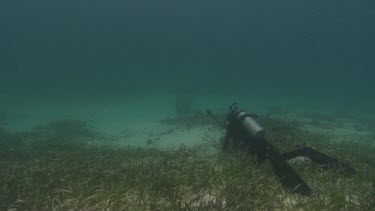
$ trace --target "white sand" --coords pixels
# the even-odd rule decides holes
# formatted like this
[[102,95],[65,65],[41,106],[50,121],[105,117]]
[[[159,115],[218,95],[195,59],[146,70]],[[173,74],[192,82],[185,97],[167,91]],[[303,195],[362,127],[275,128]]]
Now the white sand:
[[[140,146],[178,147],[182,144],[190,146],[207,142],[217,140],[224,135],[224,131],[216,130],[211,130],[207,127],[193,128],[190,130],[179,130],[169,131],[174,127],[161,124],[161,120],[175,115],[175,95],[163,94],[165,95],[154,95],[131,97],[127,97],[124,99],[109,99],[83,100],[71,101],[62,103],[50,102],[48,100],[37,100],[33,102],[21,103],[16,107],[7,109],[5,113],[9,119],[7,128],[18,131],[30,130],[37,125],[44,124],[52,120],[62,120],[68,118],[88,120],[90,125],[95,129],[103,133],[116,144],[128,144]],[[209,108],[216,112],[225,112],[228,106],[234,101],[240,99],[240,96],[229,96],[211,95],[207,97],[203,96],[198,96],[194,98],[194,107],[199,110],[203,111]],[[281,105],[274,102],[257,99],[241,99],[240,103],[250,112],[259,113],[264,113],[271,107],[283,106],[287,105],[287,110],[302,112],[306,112],[296,103],[292,103]],[[325,130],[321,128],[311,127],[307,129],[344,136],[353,135],[361,135],[368,134],[370,131],[358,131],[354,125],[346,120],[338,127]],[[312,107],[308,112],[321,112],[321,110],[315,110]],[[300,118],[303,122],[308,120],[295,115],[293,118]]]

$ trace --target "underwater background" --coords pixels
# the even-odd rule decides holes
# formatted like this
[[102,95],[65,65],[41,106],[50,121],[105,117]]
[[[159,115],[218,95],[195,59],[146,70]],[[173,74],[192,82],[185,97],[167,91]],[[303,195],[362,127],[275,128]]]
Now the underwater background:
[[[278,1],[191,1],[187,2],[171,1],[55,1],[6,1],[1,2],[1,58],[0,62],[2,106],[33,104],[43,101],[47,104],[90,101],[90,108],[98,103],[114,100],[122,101],[127,97],[141,97],[188,92],[195,96],[205,97],[214,96],[227,96],[231,101],[225,101],[222,107],[234,100],[241,101],[249,99],[256,104],[268,105],[272,104],[323,109],[358,112],[373,116],[374,98],[374,51],[375,47],[374,4],[370,1]],[[153,105],[147,104],[146,108],[153,109]]]
[[[235,101],[250,112],[307,122],[307,129],[343,136],[334,140],[358,141],[357,134],[365,137],[369,152],[374,152],[375,104],[375,2],[367,0],[350,1],[340,0],[297,1],[255,0],[248,1],[202,0],[183,1],[161,0],[156,1],[128,0],[121,1],[77,0],[52,1],[48,0],[1,0],[0,8],[0,138],[8,141],[8,133],[32,133],[46,127],[59,128],[59,138],[64,137],[64,132],[87,133],[85,123],[116,145],[124,146],[128,144],[146,147],[178,148],[181,144],[193,146],[203,143],[202,137],[211,136],[214,144],[226,133],[221,130],[194,129],[194,125],[204,126],[210,119],[201,115],[207,108],[219,114],[225,113],[228,106]],[[349,200],[355,210],[372,207],[374,192],[370,189],[365,202],[359,205]],[[17,207],[17,200],[28,201],[13,192],[13,197],[3,199],[7,201],[7,208]],[[175,132],[167,127],[187,123],[188,130]],[[347,207],[344,200],[335,202],[337,208]],[[28,208],[54,207],[42,203]],[[16,144],[37,138],[26,136]],[[154,134],[158,134],[160,138],[150,139]],[[82,210],[86,206],[71,206]],[[15,150],[14,146],[2,149]],[[3,164],[8,162],[4,156]],[[375,174],[372,170],[367,176]]]

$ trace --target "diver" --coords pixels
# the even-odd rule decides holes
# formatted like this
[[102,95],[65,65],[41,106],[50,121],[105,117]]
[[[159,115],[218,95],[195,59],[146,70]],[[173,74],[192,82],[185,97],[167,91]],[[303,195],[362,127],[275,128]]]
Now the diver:
[[265,139],[265,131],[261,125],[255,120],[256,116],[248,113],[244,110],[238,108],[237,103],[234,103],[229,107],[226,119],[224,123],[214,116],[210,110],[207,110],[207,114],[217,121],[226,129],[226,133],[223,144],[223,149],[226,150],[231,147],[245,149],[253,155],[257,155],[259,163],[260,163],[268,159],[271,163],[275,173],[282,185],[296,193],[307,196],[312,194],[312,190],[307,184],[287,162],[290,159],[300,156],[306,157],[321,166],[331,168],[338,168],[353,174],[357,172],[348,165],[306,146],[296,146],[296,150],[282,154],[269,143]]

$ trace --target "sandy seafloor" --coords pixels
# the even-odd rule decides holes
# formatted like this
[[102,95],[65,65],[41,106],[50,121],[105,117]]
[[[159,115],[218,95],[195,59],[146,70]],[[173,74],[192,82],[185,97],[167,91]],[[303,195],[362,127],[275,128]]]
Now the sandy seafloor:
[[[92,144],[102,144],[116,147],[136,146],[148,148],[178,149],[181,145],[188,146],[203,146],[207,153],[217,153],[219,140],[224,136],[226,130],[210,125],[201,125],[196,127],[177,129],[175,125],[168,125],[161,121],[167,118],[179,117],[176,113],[176,95],[144,95],[132,97],[107,99],[85,100],[80,99],[62,102],[58,101],[52,101],[48,98],[35,101],[21,102],[15,106],[3,109],[2,122],[6,129],[14,131],[30,131],[40,125],[45,125],[52,121],[70,119],[87,121],[89,126],[100,134],[99,138],[91,141]],[[368,137],[374,138],[375,121],[369,113],[361,113],[342,110],[329,109],[318,103],[314,105],[298,102],[280,103],[270,100],[263,100],[245,99],[240,97],[212,95],[210,96],[194,96],[193,101],[193,110],[203,112],[207,109],[211,109],[215,113],[225,113],[229,105],[234,101],[240,102],[241,107],[252,113],[261,114],[272,114],[273,117],[300,121],[305,122],[305,129],[333,135],[331,141],[336,142],[347,141],[360,142],[364,140],[366,144],[370,144]],[[292,197],[287,197],[284,202],[287,207],[296,203]],[[204,200],[212,196],[208,195],[203,198]],[[371,146],[375,147],[374,141]],[[321,116],[321,122],[318,121]]]
[[[162,123],[163,119],[176,116],[176,96],[172,94],[151,94],[142,96],[90,99],[78,98],[67,101],[51,100],[47,97],[33,100],[21,101],[15,105],[2,108],[2,122],[7,129],[15,131],[28,131],[39,125],[42,125],[54,120],[75,119],[88,121],[89,126],[103,135],[101,140],[93,142],[100,143],[113,144],[119,146],[131,145],[149,147],[176,148],[182,145],[191,146],[218,141],[224,134],[225,130],[213,129],[208,126],[194,127],[187,130],[176,130],[173,126]],[[277,99],[252,99],[241,96],[208,95],[210,96],[192,96],[193,110],[204,112],[207,108],[217,113],[225,113],[228,106],[234,101],[238,102],[241,106],[251,113],[264,114],[270,112],[282,118],[293,119],[308,122],[312,121],[306,114],[332,114],[340,120],[332,128],[316,127],[312,124],[308,125],[306,129],[332,134],[341,139],[357,141],[356,137],[372,134],[373,132],[368,124],[375,124],[371,114],[354,111],[337,110],[333,107],[318,103],[314,104],[298,101],[294,102],[290,101],[286,103]],[[342,118],[336,112],[342,112]]]

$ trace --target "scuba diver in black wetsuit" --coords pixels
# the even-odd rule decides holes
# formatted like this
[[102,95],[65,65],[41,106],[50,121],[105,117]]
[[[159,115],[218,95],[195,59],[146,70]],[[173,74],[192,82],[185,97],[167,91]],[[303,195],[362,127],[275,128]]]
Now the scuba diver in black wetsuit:
[[296,150],[282,154],[264,139],[265,131],[260,124],[255,120],[255,116],[247,113],[243,109],[239,109],[236,103],[233,103],[229,108],[226,120],[226,123],[223,123],[214,116],[211,111],[207,110],[207,114],[209,115],[221,124],[226,130],[226,134],[223,145],[224,150],[228,148],[230,145],[248,150],[252,155],[256,155],[260,163],[269,158],[275,173],[283,186],[291,190],[296,193],[307,196],[312,194],[312,190],[306,183],[290,165],[286,161],[299,156],[303,156],[309,158],[314,162],[322,166],[344,170],[352,174],[356,174],[356,171],[348,165],[315,150],[311,148],[303,146],[297,146]]

